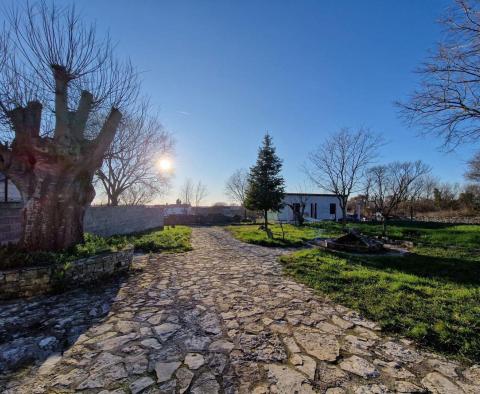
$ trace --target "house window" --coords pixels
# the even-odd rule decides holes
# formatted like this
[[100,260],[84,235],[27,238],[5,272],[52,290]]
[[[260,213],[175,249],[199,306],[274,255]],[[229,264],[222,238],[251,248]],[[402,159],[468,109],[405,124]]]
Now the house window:
[[335,203],[331,203],[330,206],[330,215],[335,215],[336,213],[336,205]]
[[317,216],[317,203],[315,203],[314,206],[314,217],[316,220]]

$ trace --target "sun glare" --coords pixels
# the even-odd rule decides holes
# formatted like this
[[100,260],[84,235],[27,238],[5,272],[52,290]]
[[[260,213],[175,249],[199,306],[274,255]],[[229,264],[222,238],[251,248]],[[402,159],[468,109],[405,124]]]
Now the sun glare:
[[170,171],[172,167],[172,163],[170,159],[165,158],[158,160],[158,167],[162,172],[166,172]]

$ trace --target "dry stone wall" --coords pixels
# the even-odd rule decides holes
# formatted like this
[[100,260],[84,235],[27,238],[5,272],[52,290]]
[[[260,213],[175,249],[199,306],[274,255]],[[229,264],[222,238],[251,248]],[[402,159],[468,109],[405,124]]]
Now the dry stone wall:
[[122,273],[129,269],[133,256],[133,246],[124,250],[77,260],[66,265],[35,267],[20,269],[0,271],[0,299],[2,300],[20,297],[27,297],[47,293],[59,288],[66,289],[98,280],[104,277]]
[[[150,229],[163,227],[164,221],[163,208],[159,206],[119,206],[115,207],[107,206],[94,206],[87,209],[84,221],[84,231],[102,236],[108,236],[118,234],[125,234],[144,231]],[[19,240],[21,233],[21,219],[22,209],[18,204],[0,207],[0,244],[15,243]]]

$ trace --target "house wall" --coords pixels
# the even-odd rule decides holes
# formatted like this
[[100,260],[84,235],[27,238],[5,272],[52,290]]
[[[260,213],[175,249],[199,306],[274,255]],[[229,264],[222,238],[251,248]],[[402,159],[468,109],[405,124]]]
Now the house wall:
[[[94,206],[87,209],[84,220],[84,231],[103,236],[108,236],[118,234],[126,234],[135,232],[139,232],[155,228],[160,228],[164,226],[164,222],[163,207],[155,206],[119,206],[115,207],[107,206]],[[15,243],[20,239],[21,231],[21,216],[22,208],[18,205],[5,204],[0,206],[0,244]]]
[[[313,219],[314,220],[338,220],[342,219],[342,212],[340,208],[338,198],[334,195],[308,195],[302,198],[306,205],[304,213],[304,217]],[[276,215],[278,220],[286,222],[294,222],[294,217],[292,209],[286,204],[283,209]],[[300,203],[301,201],[297,195],[291,194],[285,194],[284,203],[287,204]],[[335,204],[335,214],[330,214],[330,204]],[[313,210],[311,204],[316,204],[316,218],[315,216],[315,208]]]

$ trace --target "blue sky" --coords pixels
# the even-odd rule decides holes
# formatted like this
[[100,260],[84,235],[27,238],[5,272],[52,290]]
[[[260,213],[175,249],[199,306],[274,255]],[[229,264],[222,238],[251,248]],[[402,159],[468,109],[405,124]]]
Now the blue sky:
[[288,189],[294,190],[305,178],[300,168],[309,151],[322,142],[326,135],[343,127],[364,126],[384,135],[389,143],[383,148],[380,161],[421,159],[432,166],[434,174],[446,181],[463,181],[464,164],[476,147],[466,146],[449,155],[438,150],[441,141],[433,136],[426,138],[416,136],[419,130],[409,129],[402,123],[393,102],[404,98],[415,86],[417,78],[413,71],[441,38],[441,29],[435,22],[452,2],[440,0],[300,1],[221,1],[87,0],[78,3],[78,7],[87,19],[96,19],[99,29],[107,29],[118,44],[118,54],[129,56],[142,73],[144,92],[149,95],[165,126],[177,139],[174,187],[167,200],[173,202],[185,177],[203,181],[209,188],[208,202],[225,201],[224,182],[236,168],[249,167],[254,163],[258,146],[266,129],[272,134],[280,156],[284,161],[284,173]]

